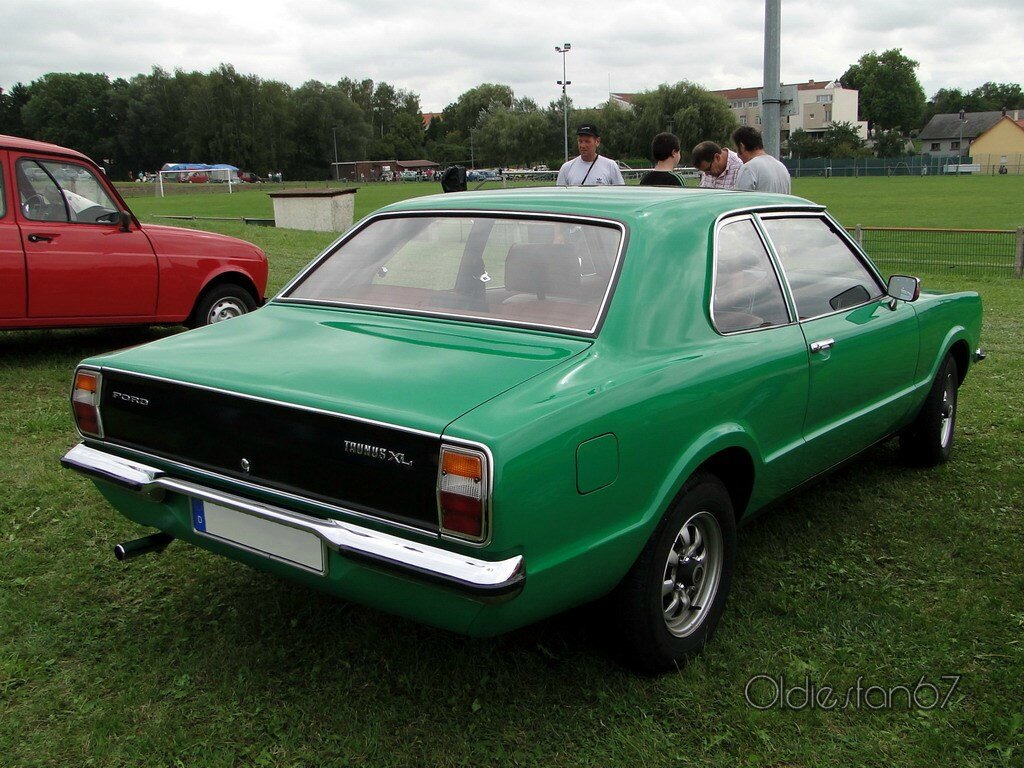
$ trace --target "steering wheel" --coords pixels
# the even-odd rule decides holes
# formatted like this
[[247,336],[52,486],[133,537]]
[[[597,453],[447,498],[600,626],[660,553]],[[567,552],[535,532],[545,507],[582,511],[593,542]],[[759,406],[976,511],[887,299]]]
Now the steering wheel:
[[42,218],[40,208],[44,209],[48,205],[47,201],[43,195],[37,193],[28,196],[22,204],[23,210],[27,217],[37,219]]

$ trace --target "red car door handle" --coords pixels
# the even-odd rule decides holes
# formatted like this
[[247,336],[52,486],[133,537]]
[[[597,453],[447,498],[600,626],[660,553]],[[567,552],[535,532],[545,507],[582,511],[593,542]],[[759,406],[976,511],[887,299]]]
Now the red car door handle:
[[29,242],[33,243],[44,242],[52,242],[55,237],[51,235],[33,233],[29,234],[27,238]]

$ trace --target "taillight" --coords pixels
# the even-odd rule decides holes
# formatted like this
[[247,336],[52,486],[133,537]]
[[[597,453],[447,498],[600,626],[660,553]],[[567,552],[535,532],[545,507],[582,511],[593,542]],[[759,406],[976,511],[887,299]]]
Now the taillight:
[[483,541],[487,536],[487,512],[489,500],[487,458],[485,454],[474,450],[450,447],[442,447],[441,452],[440,470],[438,482],[439,520],[441,533],[475,541]]
[[81,369],[75,372],[72,400],[73,411],[78,429],[84,435],[102,437],[102,430],[99,409],[100,384],[101,378],[99,372]]

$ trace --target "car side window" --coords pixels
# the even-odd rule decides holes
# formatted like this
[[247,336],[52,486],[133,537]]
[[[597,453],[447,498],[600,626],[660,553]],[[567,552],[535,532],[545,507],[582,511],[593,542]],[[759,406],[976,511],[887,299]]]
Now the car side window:
[[4,168],[2,163],[0,163],[0,218],[3,218],[7,214]]
[[719,231],[715,267],[715,279],[712,312],[715,325],[720,332],[727,333],[783,325],[789,322],[786,304],[779,281],[764,245],[751,220],[745,219],[724,224]]
[[80,164],[39,159],[22,158],[17,162],[16,169],[20,205],[24,216],[30,220],[109,224],[116,223],[118,216],[118,208],[92,170]]
[[794,298],[800,320],[829,314],[860,305],[884,295],[884,291],[874,276],[857,255],[825,219],[814,217],[795,218],[766,218],[763,223],[777,253]]

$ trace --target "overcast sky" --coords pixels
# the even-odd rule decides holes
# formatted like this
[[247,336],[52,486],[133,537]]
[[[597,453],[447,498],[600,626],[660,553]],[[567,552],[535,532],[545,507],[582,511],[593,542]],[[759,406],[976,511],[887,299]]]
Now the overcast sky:
[[[302,3],[229,0],[108,0],[100,5],[66,0],[28,0],[6,4],[0,59],[0,88],[29,82],[48,72],[101,72],[113,78],[151,72],[152,67],[208,71],[225,61],[242,73],[298,85],[309,79],[332,83],[343,77],[384,81],[419,94],[423,111],[440,111],[464,91],[483,82],[504,83],[543,106],[560,97],[562,58],[554,45],[572,43],[567,62],[570,95],[579,107],[595,106],[607,99],[609,91],[634,92],[685,79],[711,89],[761,85],[764,3],[758,0],[703,4],[666,0],[592,0],[588,3],[529,0],[426,0],[316,0]],[[1024,67],[1020,30],[1024,28],[1023,0],[979,0],[969,3],[946,0],[862,0],[856,3],[807,0],[782,1],[782,82],[836,79],[865,52],[897,47],[921,64],[917,74],[929,98],[941,87],[973,88],[987,81],[1020,83]]]

